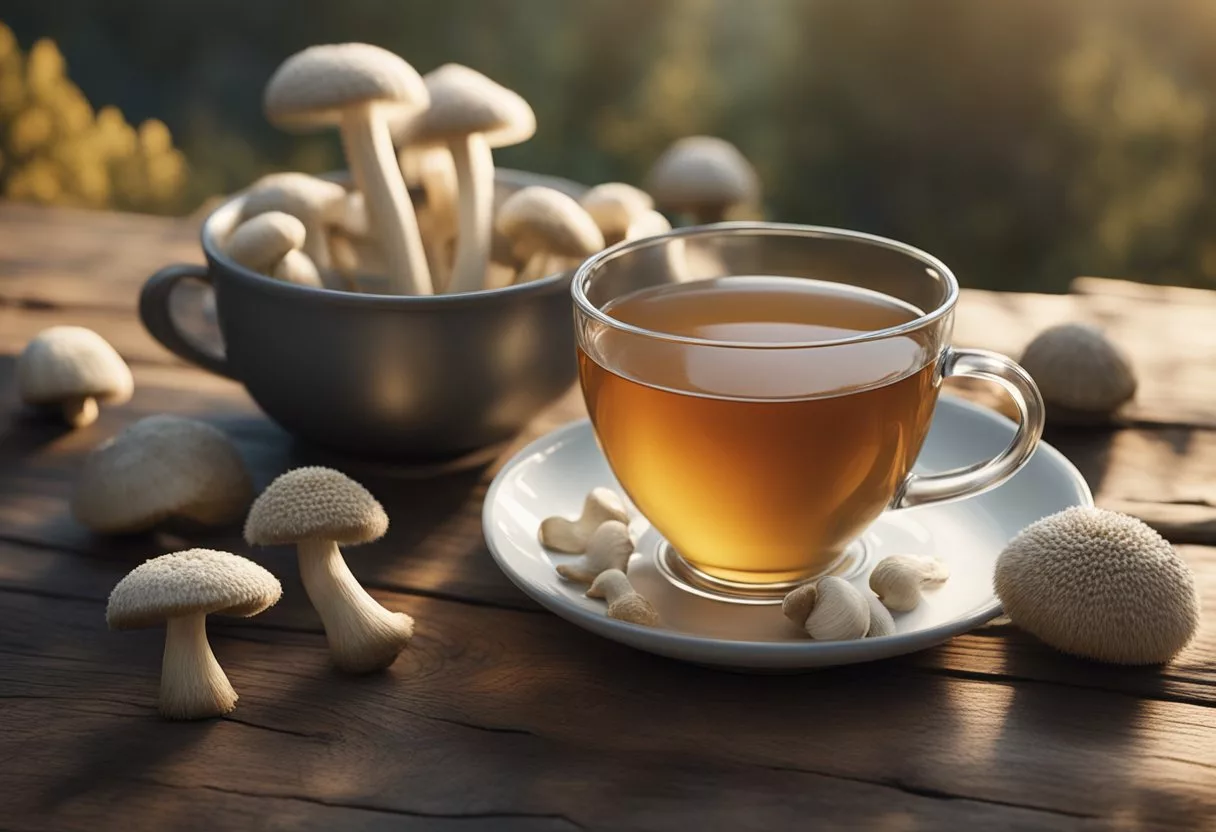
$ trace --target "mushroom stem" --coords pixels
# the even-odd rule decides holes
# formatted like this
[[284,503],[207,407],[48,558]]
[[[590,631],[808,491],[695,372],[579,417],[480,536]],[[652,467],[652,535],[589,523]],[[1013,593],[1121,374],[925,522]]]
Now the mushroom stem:
[[458,222],[457,245],[448,292],[468,292],[484,288],[490,251],[494,180],[494,168],[490,146],[482,134],[474,133],[449,143],[457,178]]
[[324,626],[334,663],[342,670],[353,673],[365,673],[383,669],[390,665],[413,636],[414,620],[406,614],[387,610],[367,593],[349,570],[336,543],[332,541],[307,540],[298,542],[297,549],[302,583]]
[[382,248],[386,259],[388,275],[402,294],[427,295],[434,293],[414,209],[401,175],[388,128],[382,116],[370,107],[351,109],[344,115],[341,125],[341,139],[356,187],[363,193],[371,226]]
[[64,420],[74,428],[82,428],[95,422],[99,414],[99,409],[96,399],[92,397],[80,397],[69,399],[61,403],[61,409]]
[[170,719],[198,719],[222,715],[231,712],[235,707],[238,697],[210,648],[205,629],[205,614],[198,613],[167,619],[160,689],[159,708],[161,715]]
[[693,211],[693,219],[696,224],[701,225],[717,223],[725,221],[727,205],[701,205]]
[[318,217],[301,218],[306,230],[304,243],[301,250],[306,254],[319,270],[324,271],[332,268],[332,262],[328,247],[327,232],[324,222]]
[[447,290],[451,279],[452,255],[449,245],[457,233],[454,169],[451,162],[451,155],[446,147],[436,147],[424,151],[419,166],[419,178],[425,191],[427,211],[430,218],[430,235],[423,233],[423,242],[432,272],[432,279],[436,293]]

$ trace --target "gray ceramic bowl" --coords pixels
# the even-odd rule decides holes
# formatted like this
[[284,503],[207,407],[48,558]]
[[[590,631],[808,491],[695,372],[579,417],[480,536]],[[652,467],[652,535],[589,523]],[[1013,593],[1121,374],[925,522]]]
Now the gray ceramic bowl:
[[[569,272],[494,291],[424,297],[350,293],[296,286],[258,274],[229,260],[216,245],[236,222],[242,197],[238,194],[217,208],[204,223],[201,239],[207,265],[172,265],[148,279],[140,297],[140,314],[147,331],[175,354],[210,371],[240,381],[266,414],[298,438],[339,452],[393,460],[439,460],[455,457],[510,440],[540,411],[567,391],[576,378]],[[170,311],[176,288],[193,279],[213,286],[221,347],[215,349]],[[499,170],[496,185],[500,197],[528,184],[544,184],[577,195],[584,188],[572,182],[516,171]]]

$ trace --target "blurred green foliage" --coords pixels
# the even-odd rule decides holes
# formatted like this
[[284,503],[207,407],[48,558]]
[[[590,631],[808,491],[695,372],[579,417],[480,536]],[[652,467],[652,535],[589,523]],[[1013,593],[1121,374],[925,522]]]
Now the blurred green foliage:
[[703,131],[731,139],[756,163],[765,184],[769,218],[850,227],[904,239],[943,257],[969,286],[1059,291],[1078,273],[1216,286],[1216,189],[1210,187],[1216,167],[1216,4],[1208,0],[703,0],[197,0],[6,0],[3,14],[25,44],[44,36],[58,41],[89,101],[114,103],[132,118],[164,118],[191,163],[184,208],[236,188],[272,169],[324,170],[342,164],[334,136],[296,137],[272,129],[261,115],[261,86],[284,57],[311,43],[361,40],[391,48],[424,72],[446,61],[463,62],[520,91],[535,107],[540,127],[533,141],[497,153],[500,163],[593,182],[617,179],[638,183],[663,146],[680,136]]

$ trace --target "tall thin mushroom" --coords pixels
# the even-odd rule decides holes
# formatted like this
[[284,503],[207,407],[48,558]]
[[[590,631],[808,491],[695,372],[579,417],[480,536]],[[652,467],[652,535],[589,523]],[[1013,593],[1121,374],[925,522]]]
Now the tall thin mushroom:
[[442,143],[450,151],[456,172],[458,220],[456,250],[447,292],[467,292],[485,288],[490,255],[494,180],[492,148],[520,143],[535,134],[536,122],[532,109],[522,97],[472,69],[458,64],[446,64],[424,76],[431,103],[428,110],[410,123],[401,139],[416,147]]
[[378,47],[359,43],[314,45],[288,58],[276,71],[265,88],[264,108],[269,121],[287,129],[308,130],[337,125],[356,188],[364,194],[371,226],[384,252],[389,275],[399,293],[421,295],[434,293],[414,209],[401,176],[388,127],[386,109],[426,109],[430,97],[419,73],[397,55]]

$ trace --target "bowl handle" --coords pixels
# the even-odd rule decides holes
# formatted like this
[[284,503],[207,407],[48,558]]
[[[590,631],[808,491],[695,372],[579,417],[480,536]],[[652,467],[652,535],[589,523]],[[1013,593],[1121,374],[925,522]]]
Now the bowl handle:
[[236,378],[223,353],[217,353],[202,346],[180,329],[170,310],[171,296],[178,283],[184,279],[195,279],[213,287],[212,277],[205,266],[190,264],[174,264],[161,269],[152,275],[144,284],[139,299],[139,312],[143,325],[154,338],[176,355],[209,371],[230,378]]

